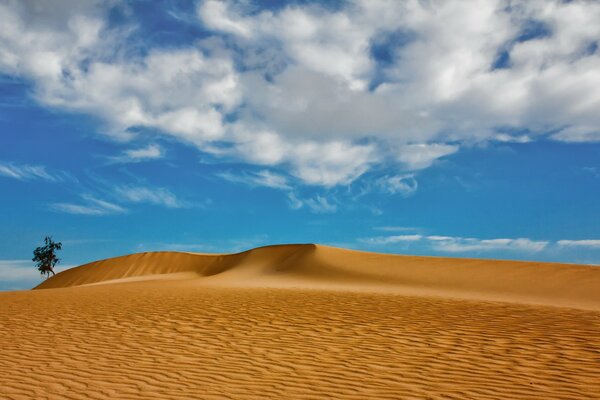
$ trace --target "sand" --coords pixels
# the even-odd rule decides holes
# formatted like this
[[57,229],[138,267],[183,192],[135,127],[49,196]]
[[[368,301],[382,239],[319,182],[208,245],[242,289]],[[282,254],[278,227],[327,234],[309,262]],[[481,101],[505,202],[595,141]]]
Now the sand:
[[600,399],[600,268],[576,265],[383,255],[311,245],[289,245],[260,248],[234,255],[215,255],[163,252],[136,254],[92,263],[63,272],[39,285],[39,290],[0,293],[0,399],[103,399],[180,398],[229,399],[271,398],[424,399]]

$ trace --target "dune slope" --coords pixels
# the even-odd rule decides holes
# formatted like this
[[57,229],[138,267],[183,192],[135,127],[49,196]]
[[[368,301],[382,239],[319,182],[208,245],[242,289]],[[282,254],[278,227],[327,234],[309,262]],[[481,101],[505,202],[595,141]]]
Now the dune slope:
[[600,347],[599,268],[573,265],[398,256],[352,251],[316,245],[284,245],[259,248],[238,254],[220,255],[162,252],[135,254],[91,263],[61,273],[38,286],[52,290],[0,292],[0,399],[306,399],[594,399],[600,392]]
[[378,291],[398,291],[408,294],[421,294],[545,304],[585,308],[600,309],[600,267],[550,263],[407,256],[362,252],[310,244],[264,246],[237,254],[204,254],[173,252],[152,252],[128,255],[94,262],[62,272],[40,284],[36,289],[60,288],[92,284],[164,279],[185,280],[202,284],[240,287],[255,286],[278,287],[305,287]]

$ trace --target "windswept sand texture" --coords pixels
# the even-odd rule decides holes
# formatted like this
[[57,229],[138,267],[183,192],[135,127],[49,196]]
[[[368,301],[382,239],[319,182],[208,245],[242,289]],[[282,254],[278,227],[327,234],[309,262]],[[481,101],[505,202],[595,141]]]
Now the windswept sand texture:
[[208,255],[162,252],[138,254],[100,261],[62,272],[38,287],[57,289],[0,293],[0,399],[89,398],[140,399],[200,398],[204,399],[289,398],[319,399],[326,397],[361,399],[367,398],[482,399],[600,399],[600,268],[573,265],[397,256],[358,252],[313,245],[289,245],[260,248],[234,255]]

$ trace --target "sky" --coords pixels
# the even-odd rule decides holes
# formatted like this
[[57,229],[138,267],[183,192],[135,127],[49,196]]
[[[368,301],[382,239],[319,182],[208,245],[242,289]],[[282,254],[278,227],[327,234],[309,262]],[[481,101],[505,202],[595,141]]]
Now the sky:
[[59,270],[103,258],[144,251],[238,252],[259,246],[282,243],[317,243],[368,251],[437,256],[492,258],[600,264],[600,1],[418,1],[374,0],[340,1],[156,1],[0,0],[0,290],[28,289],[43,279],[31,261],[33,249],[48,235],[63,243]]

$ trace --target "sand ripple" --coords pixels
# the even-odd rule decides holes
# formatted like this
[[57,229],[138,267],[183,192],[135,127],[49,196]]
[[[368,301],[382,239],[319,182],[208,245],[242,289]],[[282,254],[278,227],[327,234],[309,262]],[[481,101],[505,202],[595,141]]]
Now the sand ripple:
[[587,399],[600,398],[600,313],[594,311],[478,301],[320,290],[218,288],[199,287],[181,282],[164,281],[81,287],[29,292],[0,293],[0,399],[174,399],[179,398],[230,399],[274,398],[319,399],[327,397],[350,399]]

